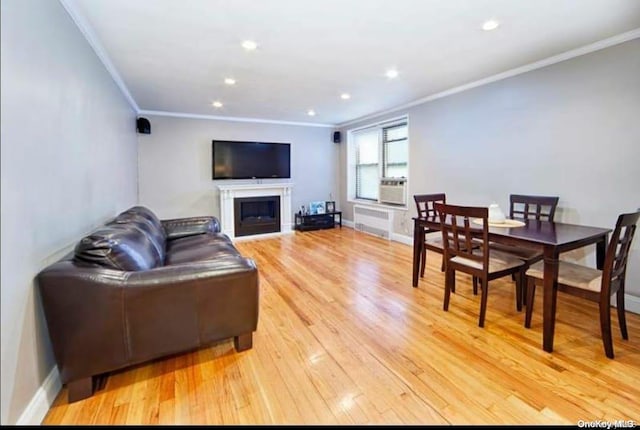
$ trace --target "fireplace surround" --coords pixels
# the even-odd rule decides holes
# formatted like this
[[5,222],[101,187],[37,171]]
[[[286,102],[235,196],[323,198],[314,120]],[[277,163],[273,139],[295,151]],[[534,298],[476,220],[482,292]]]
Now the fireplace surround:
[[[278,183],[248,184],[243,184],[218,185],[220,204],[220,214],[221,230],[232,239],[243,238],[253,238],[292,232],[292,212],[291,199],[292,183]],[[242,206],[246,206],[247,213],[244,220],[239,216]],[[269,212],[277,207],[279,220],[275,220],[275,211]],[[238,229],[236,223],[237,215],[242,225]],[[264,203],[277,197],[278,202]],[[264,225],[258,227],[259,223]]]

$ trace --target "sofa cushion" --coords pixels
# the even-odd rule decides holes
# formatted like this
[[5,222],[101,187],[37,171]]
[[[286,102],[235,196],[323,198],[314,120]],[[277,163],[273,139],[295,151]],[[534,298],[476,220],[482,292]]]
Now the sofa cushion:
[[168,251],[165,260],[165,265],[181,264],[186,263],[201,261],[217,260],[226,257],[236,257],[241,255],[231,243],[220,242],[215,244],[211,244],[204,246],[193,246],[174,250],[172,249]]
[[105,267],[126,271],[135,271],[148,270],[163,264],[154,245],[144,231],[130,224],[115,224],[101,227],[82,239],[76,246],[74,251],[76,259],[101,265]]
[[106,225],[124,225],[131,224],[144,232],[153,244],[157,252],[160,261],[164,262],[165,256],[165,250],[166,244],[163,230],[158,229],[149,219],[137,213],[129,212],[124,212],[119,215],[113,220]]
[[231,243],[231,239],[224,233],[208,233],[206,234],[202,234],[175,239],[166,242],[166,250],[177,251],[177,250],[186,248],[213,245],[221,243]]

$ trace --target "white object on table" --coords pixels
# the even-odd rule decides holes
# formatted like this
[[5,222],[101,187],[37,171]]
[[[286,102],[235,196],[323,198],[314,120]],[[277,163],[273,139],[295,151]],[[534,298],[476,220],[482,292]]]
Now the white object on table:
[[497,223],[504,222],[506,218],[504,213],[502,211],[498,204],[493,203],[489,206],[489,210],[488,217],[489,222]]

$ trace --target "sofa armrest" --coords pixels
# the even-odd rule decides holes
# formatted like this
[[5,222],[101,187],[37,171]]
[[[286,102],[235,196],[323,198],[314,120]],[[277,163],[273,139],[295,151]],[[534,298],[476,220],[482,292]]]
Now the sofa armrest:
[[63,383],[101,373],[127,364],[129,356],[126,343],[124,305],[124,288],[128,272],[91,265],[68,260],[58,262],[46,268],[37,275],[37,283],[55,356]]
[[183,237],[191,236],[200,234],[220,232],[220,225],[218,219],[212,216],[203,216],[199,217],[193,217],[164,220],[161,221],[166,233],[166,239],[171,240]]
[[140,362],[206,345],[216,341],[253,333],[257,328],[259,304],[259,280],[258,271],[253,260],[235,256],[206,261],[184,263],[155,268],[148,271],[130,272],[125,289],[125,307],[132,362]]

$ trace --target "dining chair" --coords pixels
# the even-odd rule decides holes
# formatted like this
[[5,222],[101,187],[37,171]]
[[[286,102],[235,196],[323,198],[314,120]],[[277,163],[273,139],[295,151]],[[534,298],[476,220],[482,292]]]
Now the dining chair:
[[480,283],[482,291],[479,320],[479,326],[484,327],[489,286],[489,281],[511,274],[516,274],[516,307],[517,311],[522,311],[522,285],[524,264],[522,260],[507,253],[490,249],[488,237],[488,207],[466,207],[436,203],[435,207],[440,219],[444,248],[445,272],[445,281],[444,310],[448,311],[451,291],[455,288],[455,272],[460,271],[472,275],[474,279],[474,291],[476,278]]
[[[420,194],[414,195],[418,216],[422,218],[428,217],[432,218],[436,218],[437,216],[434,205],[436,203],[446,203],[446,197],[445,193],[437,193],[433,194]],[[444,255],[442,237],[437,237],[429,236],[430,233],[438,232],[438,230],[425,228],[425,238],[422,249],[420,251],[421,258],[420,277],[424,277],[427,249],[442,255]],[[444,271],[444,258],[441,265],[441,271]]]
[[555,196],[540,196],[526,195],[510,194],[510,218],[535,219],[545,221],[553,221],[559,198]]
[[[557,287],[559,291],[599,303],[599,311],[601,334],[606,356],[614,359],[610,317],[610,297],[616,293],[617,311],[620,329],[623,339],[628,340],[625,311],[624,295],[626,270],[630,247],[640,215],[640,209],[636,212],[619,215],[606,252],[603,269],[599,270],[594,268],[565,261],[559,261]],[[528,297],[525,318],[525,327],[530,328],[533,309],[536,285],[543,284],[544,270],[543,262],[538,262],[529,268],[526,273]]]
[[[557,196],[542,196],[510,194],[510,202],[509,217],[512,219],[534,219],[538,221],[549,221],[553,222],[559,199]],[[533,264],[543,259],[543,253],[541,247],[532,247],[516,246],[494,243],[490,243],[491,248],[502,252],[506,252],[523,260],[525,266],[523,273]],[[523,290],[526,293],[527,286],[524,279],[522,280]],[[526,294],[521,297],[526,304]]]

